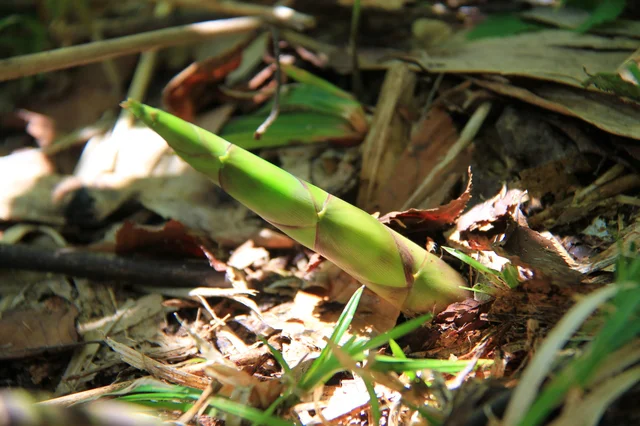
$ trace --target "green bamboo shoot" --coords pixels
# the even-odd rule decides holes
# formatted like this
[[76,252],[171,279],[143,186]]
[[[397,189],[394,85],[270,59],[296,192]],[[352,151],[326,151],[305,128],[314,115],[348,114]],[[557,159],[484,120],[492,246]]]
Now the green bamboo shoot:
[[303,245],[317,252],[406,313],[413,314],[442,310],[447,304],[465,298],[465,281],[456,271],[436,256],[382,224],[368,213],[287,172],[255,155],[226,141],[219,137],[163,111],[129,100],[122,105],[167,141],[176,153],[193,167],[210,178],[225,191],[273,225]]

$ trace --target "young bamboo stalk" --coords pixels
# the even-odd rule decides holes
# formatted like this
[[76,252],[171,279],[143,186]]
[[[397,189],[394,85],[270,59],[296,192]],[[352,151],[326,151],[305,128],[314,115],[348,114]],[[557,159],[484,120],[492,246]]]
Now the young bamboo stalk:
[[363,284],[408,314],[416,314],[442,310],[450,303],[465,298],[465,280],[452,268],[436,256],[382,224],[371,215],[315,186],[296,177],[257,156],[173,115],[129,99],[122,105],[156,132],[190,165],[207,176],[228,193],[270,223],[303,245],[317,252],[341,268]]

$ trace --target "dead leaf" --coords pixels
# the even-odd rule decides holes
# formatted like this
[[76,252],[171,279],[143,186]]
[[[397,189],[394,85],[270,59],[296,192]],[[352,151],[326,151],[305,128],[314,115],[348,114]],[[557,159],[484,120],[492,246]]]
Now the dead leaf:
[[547,237],[529,228],[524,215],[520,210],[520,204],[526,200],[526,193],[520,190],[515,189],[507,191],[505,187],[499,194],[483,203],[475,206],[469,211],[461,216],[454,231],[448,238],[456,245],[473,250],[492,250],[517,265],[532,269],[551,279],[556,283],[574,283],[580,279],[581,275],[577,270],[579,266],[564,249],[552,236]]
[[[450,116],[443,107],[434,107],[429,110],[428,114],[416,124],[409,144],[397,161],[390,178],[385,181],[378,197],[380,211],[388,212],[401,208],[422,182],[437,163],[445,156],[449,148],[458,138],[458,133]],[[437,188],[433,188],[428,191],[428,195],[432,194]],[[441,184],[440,178],[437,187]],[[468,167],[468,162],[464,168]]]
[[640,113],[640,105],[629,102],[624,102],[614,96],[555,85],[539,85],[534,88],[527,89],[500,82],[472,79],[476,84],[500,94],[521,100],[551,111],[581,119],[609,133],[640,140],[640,124],[637,119]]
[[[255,38],[256,34],[250,34],[238,39],[233,39],[234,43],[212,57],[192,64],[172,79],[163,90],[163,103],[171,113],[187,121],[194,121],[198,108],[203,102],[212,100],[212,93],[216,92],[210,89],[224,80],[230,73],[238,68],[242,61],[242,50]],[[207,96],[202,95],[207,92]]]
[[26,132],[36,140],[41,148],[45,148],[52,144],[56,136],[56,124],[54,120],[46,115],[23,109],[17,112],[18,117],[24,120],[26,124]]
[[411,229],[415,231],[416,229],[427,230],[441,229],[448,225],[452,224],[462,213],[471,198],[472,178],[470,170],[466,189],[459,197],[444,205],[431,209],[411,209],[404,211],[397,211],[388,213],[380,218],[379,221],[384,224],[389,224],[396,220],[400,220],[404,223],[409,219]]
[[613,72],[637,47],[637,40],[619,37],[608,38],[562,30],[546,30],[500,38],[488,38],[470,42],[451,43],[439,49],[432,49],[418,61],[430,72],[461,73],[479,73],[526,77],[559,83],[580,88],[585,78],[585,68],[590,74]]
[[269,252],[262,247],[255,247],[253,240],[249,240],[234,250],[227,263],[228,265],[241,270],[253,265],[257,262],[266,263],[269,259]]
[[69,345],[75,344],[78,340],[75,324],[75,320],[78,314],[77,307],[56,296],[48,299],[37,308],[4,312],[0,324],[0,360],[4,360],[20,358],[41,354],[48,351],[58,351]]
[[178,255],[185,255],[199,257],[206,257],[204,246],[206,243],[203,238],[190,232],[180,223],[174,220],[170,220],[161,226],[147,226],[134,223],[126,220],[115,233],[115,252],[118,254],[127,254],[133,252],[140,252],[149,251],[153,253],[168,253]]
[[536,270],[553,281],[553,283],[574,284],[580,281],[582,274],[578,272],[579,266],[556,239],[551,235],[546,236],[525,226],[519,225],[512,221],[508,226],[513,228],[506,233],[504,239],[493,244],[494,251],[500,255],[508,259],[514,264]]
[[7,221],[17,221],[24,220],[59,225],[64,224],[64,206],[52,203],[52,196],[54,189],[64,178],[56,173],[51,162],[43,153],[36,149],[25,149],[0,158],[0,219]]
[[416,76],[405,63],[396,63],[390,67],[385,76],[370,129],[363,143],[362,165],[360,177],[357,205],[368,211],[376,210],[380,190],[385,183],[394,177],[393,172],[398,159],[409,143],[410,123],[402,119],[396,110],[400,107],[409,106],[413,103],[413,94],[416,83]]

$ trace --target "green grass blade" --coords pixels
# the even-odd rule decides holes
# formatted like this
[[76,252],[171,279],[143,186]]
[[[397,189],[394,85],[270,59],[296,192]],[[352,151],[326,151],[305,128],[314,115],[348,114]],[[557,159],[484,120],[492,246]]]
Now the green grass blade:
[[258,337],[262,342],[269,350],[272,355],[281,366],[285,374],[291,374],[292,370],[284,358],[281,352],[268,343],[268,341],[261,336]]
[[[360,287],[352,296],[343,311],[329,340],[338,345],[350,325],[352,321],[364,289],[364,287]],[[310,390],[320,382],[322,377],[326,375],[323,371],[323,366],[330,356],[331,352],[330,346],[326,345],[307,371],[301,378],[299,384],[299,388],[306,391]],[[336,359],[335,363],[339,366]]]
[[391,339],[397,339],[402,337],[421,327],[423,324],[431,319],[433,315],[429,313],[412,319],[401,324],[386,332],[376,336],[364,343],[360,350],[364,351],[376,348],[388,343]]
[[602,24],[614,21],[623,11],[626,5],[626,0],[602,0],[593,10],[590,15],[576,30],[578,32],[586,32],[592,28]]
[[373,419],[373,425],[379,425],[382,416],[380,406],[377,395],[376,395],[373,383],[370,380],[363,378],[364,383],[368,394],[369,394],[369,398],[371,410],[371,414]]
[[550,383],[546,385],[540,395],[531,406],[520,424],[524,426],[533,426],[541,424],[554,408],[560,405],[571,388],[583,387],[597,371],[598,367],[608,355],[616,350],[624,344],[637,336],[638,326],[634,327],[628,324],[638,324],[638,318],[640,303],[640,283],[636,283],[633,287],[622,290],[615,296],[613,303],[615,309],[613,314],[596,336],[583,355],[574,359],[553,378]]
[[[376,355],[373,362],[369,367],[375,371],[403,373],[404,372],[414,372],[426,369],[451,374],[455,374],[463,370],[468,366],[470,361],[455,360],[423,359],[418,359],[398,358],[385,355]],[[477,363],[478,367],[492,364],[492,360],[479,360]]]
[[[398,359],[404,359],[404,360],[408,359],[397,342],[393,339],[389,339],[389,345],[390,349],[394,357]],[[404,372],[411,381],[416,380],[417,376],[415,372],[411,371]]]
[[210,400],[209,404],[215,408],[228,414],[240,417],[253,423],[254,424],[263,424],[269,426],[294,426],[294,423],[288,422],[282,419],[272,416],[265,415],[265,413],[255,408],[248,406],[220,397],[215,397]]

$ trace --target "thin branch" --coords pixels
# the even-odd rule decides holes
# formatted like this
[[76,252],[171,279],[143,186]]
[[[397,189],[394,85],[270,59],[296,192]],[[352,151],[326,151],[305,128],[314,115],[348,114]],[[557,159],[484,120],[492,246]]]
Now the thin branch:
[[70,249],[49,250],[21,244],[0,244],[0,269],[14,269],[65,274],[69,276],[103,280],[125,281],[137,284],[203,287],[227,287],[231,286],[224,280],[224,273],[216,271],[204,263],[150,260],[151,259],[138,259]]
[[[156,66],[158,54],[157,50],[152,50],[141,54],[127,94],[127,99],[133,99],[143,101],[150,83]],[[129,130],[133,126],[134,122],[133,116],[125,109],[121,109],[119,116],[112,130],[112,136],[121,132]],[[167,0],[156,4],[153,15],[160,18],[170,15],[173,9],[172,5]]]
[[262,136],[275,121],[279,115],[280,109],[280,98],[282,82],[280,58],[279,37],[278,30],[274,25],[272,28],[272,38],[275,60],[276,70],[275,75],[276,85],[276,89],[274,94],[272,107],[269,115],[263,123],[257,129],[254,134],[254,139],[259,140]]
[[137,53],[160,48],[203,41],[219,35],[254,31],[263,25],[263,19],[252,17],[235,18],[209,21],[159,30],[113,39],[57,49],[44,52],[14,57],[0,60],[0,81],[4,81],[22,77],[101,61],[129,54]]
[[168,0],[176,6],[196,8],[226,15],[241,16],[254,16],[262,18],[269,22],[286,25],[301,30],[314,27],[316,23],[314,16],[301,13],[285,6],[277,6],[273,7],[230,0],[220,1],[185,0]]

